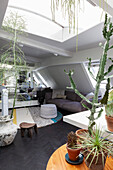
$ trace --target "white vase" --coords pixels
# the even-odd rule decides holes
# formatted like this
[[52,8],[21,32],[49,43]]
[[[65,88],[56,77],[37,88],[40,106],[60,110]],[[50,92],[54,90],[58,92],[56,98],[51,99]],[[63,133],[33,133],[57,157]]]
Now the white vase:
[[14,123],[13,125],[13,117],[11,120],[9,114],[8,116],[0,116],[0,146],[4,146],[8,145],[12,143],[17,133],[17,127]]

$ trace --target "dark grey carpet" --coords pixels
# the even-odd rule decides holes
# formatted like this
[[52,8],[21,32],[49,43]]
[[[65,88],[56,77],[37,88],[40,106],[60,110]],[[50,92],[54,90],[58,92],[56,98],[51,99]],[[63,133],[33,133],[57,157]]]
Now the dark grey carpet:
[[58,123],[51,125],[38,129],[38,135],[34,134],[32,139],[28,138],[26,133],[25,138],[21,138],[20,131],[20,129],[18,132],[13,144],[12,144],[9,146],[0,148],[0,169],[3,170],[45,170],[46,168],[47,163],[49,159],[49,158],[54,151],[63,144],[66,143],[68,131],[69,133],[71,130],[76,131],[78,128],[74,126],[70,125],[66,123],[61,120]]

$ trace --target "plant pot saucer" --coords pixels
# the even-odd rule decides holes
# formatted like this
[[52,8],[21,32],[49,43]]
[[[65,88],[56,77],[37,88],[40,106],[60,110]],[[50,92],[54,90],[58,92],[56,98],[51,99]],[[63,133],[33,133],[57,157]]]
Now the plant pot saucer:
[[71,161],[69,158],[68,153],[66,153],[65,158],[68,163],[74,165],[78,165],[82,163],[83,161],[83,155],[81,154],[79,154],[78,159],[75,161]]

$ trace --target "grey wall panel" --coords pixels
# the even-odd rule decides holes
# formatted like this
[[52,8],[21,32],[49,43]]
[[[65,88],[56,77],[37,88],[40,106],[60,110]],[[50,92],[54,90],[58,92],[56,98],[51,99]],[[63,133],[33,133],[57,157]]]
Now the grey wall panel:
[[52,66],[45,68],[44,69],[39,71],[42,76],[44,77],[45,81],[47,81],[48,85],[52,87],[54,89],[66,89],[67,86],[70,86],[70,82],[68,76],[64,71],[64,68],[67,72],[71,69],[74,69],[74,73],[73,78],[76,84],[78,89],[82,92],[85,93],[93,91],[93,87],[92,86],[89,78],[85,72],[85,70],[83,68],[82,64],[72,64],[70,65],[64,65]]
[[48,71],[51,76],[55,81],[57,85],[57,88],[66,89],[67,86],[70,86],[70,82],[68,76],[64,71],[64,69],[68,72],[71,68],[71,70],[74,69],[74,72],[73,79],[77,86],[77,89],[82,92],[85,93],[93,91],[93,87],[92,87],[90,82],[89,77],[87,77],[86,73],[85,73],[81,64],[73,64],[71,65],[63,65],[51,67],[48,68]]

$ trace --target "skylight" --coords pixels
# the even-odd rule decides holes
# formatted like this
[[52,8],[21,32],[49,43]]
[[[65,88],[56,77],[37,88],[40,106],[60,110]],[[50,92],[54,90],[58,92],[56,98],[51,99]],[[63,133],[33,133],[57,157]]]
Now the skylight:
[[[10,11],[14,12],[14,11],[18,12],[18,14],[24,17],[26,21],[27,25],[27,32],[32,34],[37,35],[48,38],[63,42],[64,41],[76,35],[77,34],[77,30],[75,27],[75,32],[74,34],[72,30],[70,34],[69,33],[68,20],[68,16],[65,17],[65,20],[62,16],[62,12],[60,11],[56,11],[55,20],[56,18],[56,23],[52,21],[51,6],[51,0],[17,0],[9,0],[8,6],[6,11],[5,18],[9,13]],[[84,2],[84,6],[80,8],[84,9],[79,13],[78,20],[78,34],[98,24],[103,21],[104,21],[104,14],[101,20],[102,9],[96,6],[95,7],[89,3],[85,0]],[[76,28],[77,26],[77,17],[76,19]]]
[[113,9],[113,0],[107,0],[107,2]]

